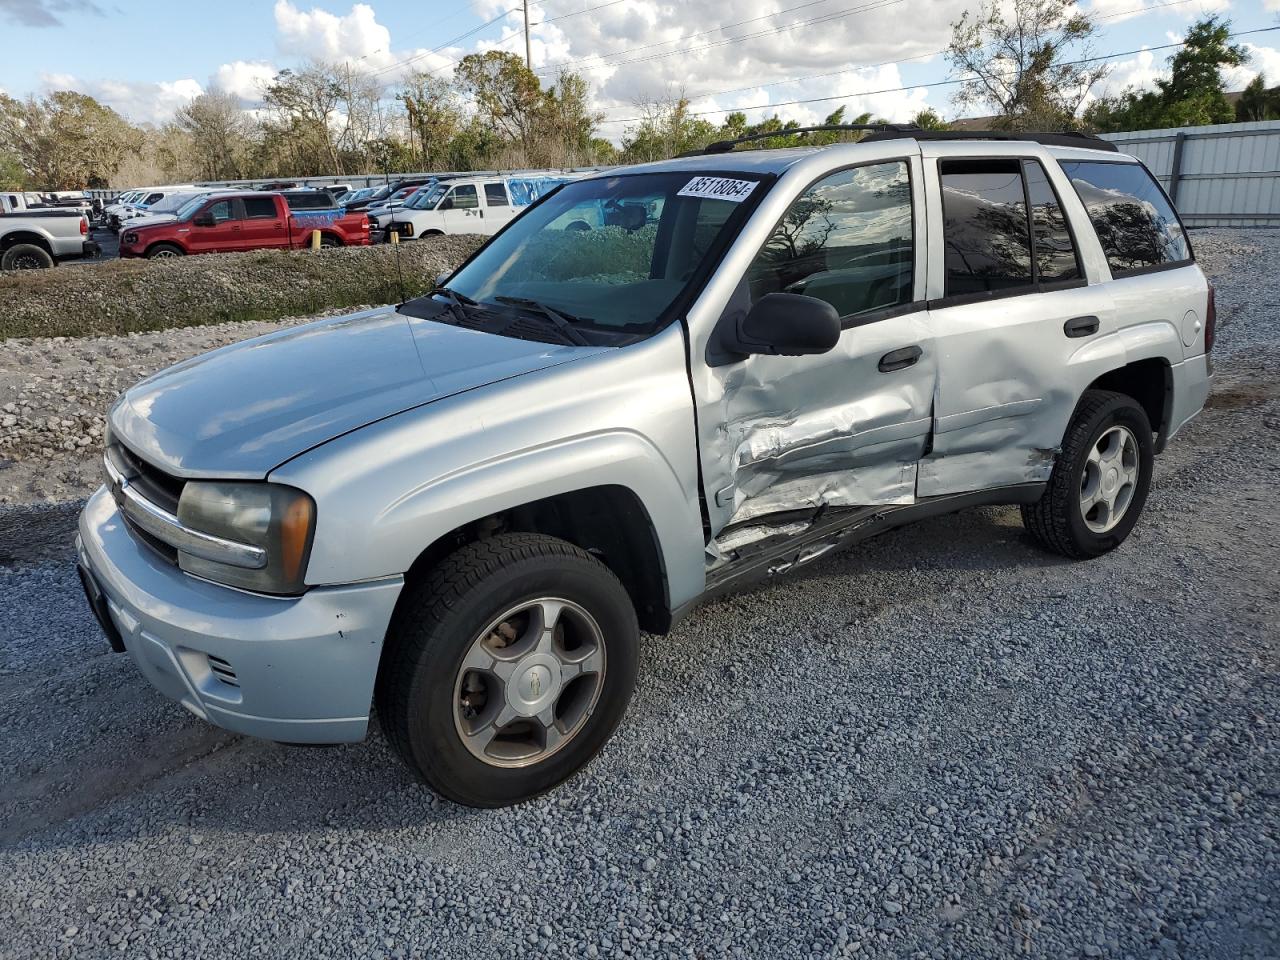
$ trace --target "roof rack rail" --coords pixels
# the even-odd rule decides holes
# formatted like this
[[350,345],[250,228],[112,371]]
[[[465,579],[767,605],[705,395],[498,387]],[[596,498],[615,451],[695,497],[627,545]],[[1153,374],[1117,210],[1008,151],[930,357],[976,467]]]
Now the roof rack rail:
[[[918,141],[981,140],[1034,142],[1049,146],[1065,146],[1119,152],[1116,145],[1095,135],[1079,131],[1035,132],[1030,131],[980,130],[951,131],[947,130],[921,130],[909,134]],[[897,138],[900,134],[876,132],[866,137],[865,141],[879,141]]]
[[906,134],[913,135],[921,129],[913,124],[883,124],[856,124],[826,125],[781,129],[773,131],[754,133],[733,139],[712,142],[704,147],[683,153],[681,157],[728,153],[737,145],[758,140],[817,132],[865,132],[886,133],[899,136]]

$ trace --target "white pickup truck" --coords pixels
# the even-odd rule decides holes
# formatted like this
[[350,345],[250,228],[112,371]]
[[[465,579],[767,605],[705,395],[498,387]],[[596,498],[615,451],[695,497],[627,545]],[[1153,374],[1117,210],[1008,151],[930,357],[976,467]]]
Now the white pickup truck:
[[18,210],[8,194],[0,194],[0,270],[12,270],[48,268],[59,262],[97,255],[98,245],[90,239],[88,218],[77,210],[55,208]]

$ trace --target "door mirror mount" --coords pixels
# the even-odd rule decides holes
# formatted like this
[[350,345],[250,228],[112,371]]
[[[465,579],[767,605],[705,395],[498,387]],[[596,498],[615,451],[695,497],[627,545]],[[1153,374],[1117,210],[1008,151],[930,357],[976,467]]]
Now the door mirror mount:
[[836,346],[842,331],[839,314],[833,306],[826,301],[804,295],[788,293],[771,293],[764,296],[745,312],[740,311],[722,321],[721,349],[725,352],[741,355],[761,354],[765,355],[796,356],[826,353]]

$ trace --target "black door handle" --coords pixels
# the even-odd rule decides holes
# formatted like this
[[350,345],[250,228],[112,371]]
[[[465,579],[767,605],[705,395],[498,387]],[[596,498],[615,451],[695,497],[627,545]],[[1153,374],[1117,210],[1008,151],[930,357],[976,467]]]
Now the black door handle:
[[1089,336],[1097,332],[1100,327],[1100,322],[1098,317],[1090,315],[1077,317],[1067,320],[1064,325],[1064,333],[1069,338],[1079,338]]
[[886,353],[879,361],[878,368],[880,372],[885,373],[897,371],[914,365],[919,359],[923,352],[921,348],[913,345]]

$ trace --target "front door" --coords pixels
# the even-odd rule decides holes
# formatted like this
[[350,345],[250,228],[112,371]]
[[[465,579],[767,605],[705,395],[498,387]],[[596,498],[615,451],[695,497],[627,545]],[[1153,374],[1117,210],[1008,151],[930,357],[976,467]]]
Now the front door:
[[483,219],[478,197],[477,187],[473,184],[461,184],[452,188],[437,208],[441,215],[441,229],[448,234],[473,234],[485,232]]
[[193,219],[188,225],[191,231],[187,234],[187,246],[191,253],[205,253],[235,251],[241,249],[241,239],[242,233],[241,222],[235,215],[235,201],[229,198],[215,201],[207,205],[196,218],[211,214],[214,221],[212,225],[197,225]]
[[727,311],[745,310],[769,292],[799,293],[832,303],[842,317],[843,332],[836,347],[826,354],[797,357],[757,355],[713,365],[698,418],[718,425],[713,438],[703,429],[701,455],[712,529],[721,555],[752,539],[769,536],[773,527],[798,533],[809,519],[829,510],[914,502],[917,464],[927,445],[937,364],[924,305],[923,199],[916,158],[896,158],[847,168],[825,176],[804,190],[791,204],[753,260]]
[[932,451],[921,465],[918,491],[921,498],[1047,481],[1078,397],[1073,360],[1091,340],[1114,327],[1114,305],[1104,283],[1087,284],[1081,257],[1059,198],[1072,188],[1064,179],[1055,185],[1040,160],[1028,157],[926,158],[927,183],[942,229],[931,265],[936,264],[943,296],[931,302],[930,319],[941,359]]

